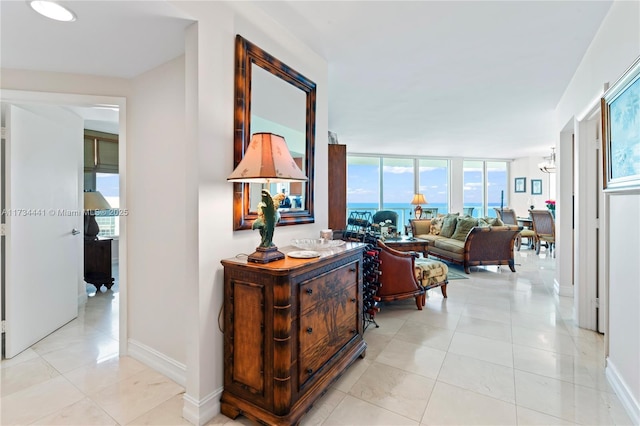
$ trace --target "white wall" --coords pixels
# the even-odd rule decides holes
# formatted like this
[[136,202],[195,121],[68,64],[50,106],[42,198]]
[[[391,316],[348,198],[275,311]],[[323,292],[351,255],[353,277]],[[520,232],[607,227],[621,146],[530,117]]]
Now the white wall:
[[609,225],[610,237],[610,281],[609,296],[611,307],[609,311],[610,349],[607,374],[622,391],[624,401],[625,395],[630,406],[635,405],[635,424],[638,424],[638,403],[640,399],[640,284],[639,280],[640,274],[639,250],[640,244],[640,193],[633,195],[614,195],[610,197],[610,211],[615,212],[625,212],[624,216],[610,221]]
[[[184,264],[188,246],[197,247],[197,235],[184,235],[180,222],[180,214],[176,214],[176,206],[185,211],[195,212],[197,203],[186,205],[181,198],[185,191],[184,160],[177,165],[184,142],[184,82],[183,59],[179,59],[150,72],[136,80],[58,73],[2,69],[2,89],[73,94],[94,94],[88,98],[112,97],[94,103],[118,103],[109,99],[126,98],[133,107],[120,115],[121,145],[127,152],[120,152],[121,176],[121,208],[129,209],[130,215],[121,219],[121,231],[119,252],[120,288],[120,346],[122,355],[129,353],[181,383],[185,382],[186,341],[185,332],[186,324],[183,292],[186,281],[182,276],[190,269]],[[86,96],[61,96],[72,100],[71,105],[87,105]],[[161,244],[150,245],[159,235],[158,230],[164,230]],[[134,134],[136,143],[130,146],[125,142]],[[135,297],[129,297],[129,287],[134,291]],[[131,182],[122,178],[131,173]],[[140,309],[150,315],[139,315]],[[191,278],[192,286],[198,280]],[[158,257],[159,249],[164,252]],[[132,331],[132,339],[127,338]],[[146,292],[137,291],[144,288]]]
[[[607,362],[607,375],[635,424],[640,423],[640,379],[638,354],[640,350],[640,321],[638,317],[638,304],[640,300],[638,280],[639,273],[638,264],[640,257],[639,231],[637,220],[640,215],[640,193],[606,195],[609,211],[605,212],[606,220],[600,228],[608,233],[608,253],[603,253],[605,259],[609,259],[609,323],[608,328],[609,354]],[[575,117],[581,119],[602,94],[604,82],[614,83],[640,54],[640,2],[615,1],[556,109],[557,132],[559,136],[563,126]],[[571,190],[570,179],[562,179],[558,184],[561,195]],[[569,262],[558,263],[558,267],[564,269],[571,267]]]
[[[179,365],[186,364],[185,312],[187,308],[184,287],[190,284],[186,276],[186,245],[196,243],[187,239],[187,220],[194,219],[188,216],[196,207],[185,202],[186,169],[192,166],[185,161],[184,58],[183,56],[134,78],[131,82],[130,100],[128,104],[128,120],[131,125],[128,132],[127,163],[128,198],[129,276],[129,339],[136,348],[151,348]],[[143,127],[137,123],[147,123]]]
[[[509,181],[509,191],[508,206],[514,209],[518,217],[528,217],[528,211],[531,205],[534,205],[536,209],[546,209],[545,201],[550,199],[550,174],[546,173],[540,171],[538,164],[544,161],[544,157],[525,157],[516,159],[510,163]],[[526,177],[526,193],[514,193],[514,179],[517,177]],[[531,179],[538,179],[542,180],[542,195],[531,195]]]
[[328,67],[325,61],[248,3],[198,2],[177,2],[175,6],[185,11],[198,21],[189,31],[187,39],[186,66],[187,147],[193,143],[196,149],[186,153],[196,166],[190,179],[197,179],[196,209],[198,216],[196,264],[199,284],[188,289],[186,303],[189,308],[185,313],[188,317],[187,380],[184,416],[194,423],[203,423],[219,411],[219,399],[223,383],[223,335],[218,329],[218,317],[223,301],[223,273],[220,260],[241,253],[251,253],[259,243],[259,235],[253,231],[232,231],[232,185],[225,180],[233,168],[234,54],[235,35],[239,34],[317,83],[315,171],[315,224],[280,227],[276,229],[274,243],[280,246],[287,245],[291,239],[318,236],[320,230],[327,227],[327,160],[328,104],[327,91]]
[[191,15],[199,22],[188,29],[185,57],[168,63],[132,80],[2,69],[2,88],[12,89],[128,97],[126,137],[131,141],[127,146],[126,159],[127,180],[123,196],[128,203],[126,247],[120,252],[120,266],[127,265],[129,294],[124,303],[130,321],[120,326],[128,329],[133,352],[155,366],[174,366],[172,378],[186,383],[185,416],[194,423],[203,423],[219,411],[219,398],[223,383],[222,333],[218,329],[218,316],[222,303],[223,274],[219,260],[254,251],[260,240],[256,231],[232,231],[232,185],[225,181],[233,166],[233,126],[234,38],[238,33],[317,83],[315,173],[315,224],[277,227],[273,242],[284,247],[291,239],[317,236],[328,224],[327,190],[328,70],[327,62],[247,3],[203,2],[177,2],[173,4]]

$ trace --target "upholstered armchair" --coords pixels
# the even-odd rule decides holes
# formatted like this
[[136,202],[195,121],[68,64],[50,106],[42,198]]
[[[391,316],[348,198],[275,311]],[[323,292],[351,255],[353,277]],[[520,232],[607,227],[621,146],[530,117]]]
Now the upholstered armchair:
[[417,309],[422,310],[425,304],[426,292],[416,277],[415,264],[416,254],[411,252],[401,252],[388,247],[381,241],[376,242],[381,249],[379,256],[381,273],[380,278],[381,287],[378,289],[377,296],[384,302],[415,298]]
[[390,210],[380,210],[375,212],[372,218],[372,224],[378,224],[390,220],[393,227],[397,227],[398,217],[398,213],[394,211]]

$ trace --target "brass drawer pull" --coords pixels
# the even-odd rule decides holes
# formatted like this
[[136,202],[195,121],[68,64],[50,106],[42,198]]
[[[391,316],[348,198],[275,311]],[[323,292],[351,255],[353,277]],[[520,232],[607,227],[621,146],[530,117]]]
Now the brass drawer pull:
[[307,368],[306,371],[308,374],[312,374],[313,372],[314,371],[310,368]]
[[313,289],[309,288],[307,288],[306,291],[307,294],[311,295],[313,293]]
[[357,299],[356,298],[352,298],[349,300],[353,303],[356,303]]
[[308,327],[306,331],[307,331],[308,334],[311,334],[313,331],[312,327]]

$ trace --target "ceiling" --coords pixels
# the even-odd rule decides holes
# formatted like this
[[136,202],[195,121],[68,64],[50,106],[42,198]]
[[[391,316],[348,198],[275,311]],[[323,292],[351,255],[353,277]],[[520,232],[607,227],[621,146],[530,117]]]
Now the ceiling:
[[[298,38],[327,60],[329,67],[329,130],[337,133],[339,142],[347,144],[350,152],[493,158],[514,158],[535,155],[548,155],[556,139],[553,111],[611,5],[611,0],[583,1],[260,1],[252,3],[272,16]],[[0,65],[4,68],[56,71],[130,78],[182,54],[184,47],[184,30],[192,21],[169,3],[162,1],[63,1],[79,16],[76,22],[68,24],[47,20],[33,12],[24,1],[0,1]],[[92,111],[92,122],[100,123],[100,112]]]

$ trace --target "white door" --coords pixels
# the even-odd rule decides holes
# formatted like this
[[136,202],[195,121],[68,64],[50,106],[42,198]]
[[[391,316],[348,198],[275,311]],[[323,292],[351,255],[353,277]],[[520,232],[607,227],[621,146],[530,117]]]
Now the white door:
[[79,267],[83,235],[72,231],[82,229],[83,218],[81,213],[79,177],[82,169],[82,148],[83,122],[81,118],[59,107],[9,105],[6,109],[5,188],[5,220],[6,224],[5,269],[5,358],[11,358],[76,317],[78,312]]

